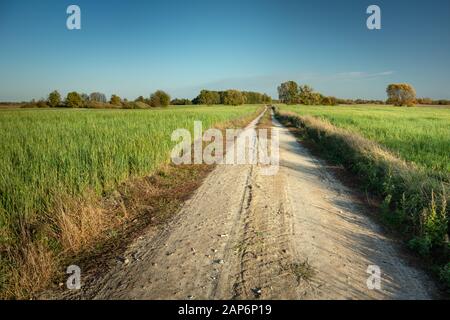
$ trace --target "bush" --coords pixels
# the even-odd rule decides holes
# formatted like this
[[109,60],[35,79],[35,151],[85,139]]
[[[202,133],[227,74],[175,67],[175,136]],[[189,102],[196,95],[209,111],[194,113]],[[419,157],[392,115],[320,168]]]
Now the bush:
[[337,105],[337,99],[334,97],[324,97],[321,102],[322,105],[334,106]]
[[36,104],[37,107],[40,108],[45,108],[49,107],[46,101],[44,100],[39,100]]
[[150,105],[153,107],[166,107],[169,105],[170,101],[170,95],[165,92],[161,90],[159,90],[155,92],[150,96]]
[[446,265],[441,268],[439,274],[440,280],[444,282],[446,285],[446,286],[450,288],[450,263],[447,263]]
[[79,108],[83,106],[83,101],[80,95],[76,92],[71,92],[67,94],[67,95],[65,103],[67,107],[72,108]]
[[133,102],[129,102],[123,103],[123,106],[121,106],[125,109],[145,109],[150,108],[150,106],[143,102],[139,101],[135,101]]
[[150,108],[150,105],[147,104],[143,102],[139,101],[138,101],[134,103],[136,109],[145,109]]
[[84,103],[84,108],[95,109],[109,109],[118,108],[118,106],[113,105],[109,103],[106,103],[94,101],[88,101]]
[[408,242],[409,247],[420,255],[425,257],[430,255],[432,246],[432,244],[431,240],[427,237],[415,237]]

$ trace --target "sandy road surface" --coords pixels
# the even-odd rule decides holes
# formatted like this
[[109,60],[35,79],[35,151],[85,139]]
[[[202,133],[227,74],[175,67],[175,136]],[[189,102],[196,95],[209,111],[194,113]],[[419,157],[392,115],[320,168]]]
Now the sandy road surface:
[[[73,298],[114,299],[359,299],[432,299],[436,290],[431,280],[422,272],[409,265],[398,249],[396,243],[385,236],[379,227],[365,213],[364,208],[356,204],[351,192],[334,178],[327,170],[325,165],[302,147],[288,131],[275,121],[274,130],[279,130],[281,163],[279,173],[273,176],[263,176],[259,165],[219,165],[207,178],[193,196],[163,229],[152,229],[128,248],[129,264],[119,263],[101,277],[86,284]],[[382,271],[381,290],[368,290],[366,283],[369,276],[366,272],[369,265],[378,265]]]

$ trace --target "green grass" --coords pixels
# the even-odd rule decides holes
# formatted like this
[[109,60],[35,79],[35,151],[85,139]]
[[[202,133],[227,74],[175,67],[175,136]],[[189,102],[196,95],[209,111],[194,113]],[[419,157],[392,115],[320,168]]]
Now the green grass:
[[281,106],[276,115],[285,125],[297,127],[297,133],[302,139],[309,140],[316,151],[324,158],[333,163],[344,167],[355,176],[361,189],[382,198],[379,209],[381,221],[402,233],[409,246],[428,261],[430,267],[445,285],[450,288],[449,266],[450,252],[449,232],[450,228],[450,136],[450,109],[429,107],[405,108],[389,106],[300,106]]
[[176,142],[171,142],[171,133],[178,128],[187,128],[193,131],[193,120],[202,120],[204,129],[219,123],[240,118],[255,112],[259,106],[224,107],[191,106],[189,107],[171,107],[167,109],[139,110],[94,110],[76,109],[64,110],[60,109],[30,110],[0,110],[0,252],[17,242],[18,235],[23,225],[38,220],[41,215],[51,214],[54,199],[62,195],[81,196],[86,190],[93,191],[99,195],[112,190],[119,184],[131,178],[150,174],[162,164],[169,161],[170,151]]
[[386,147],[395,154],[406,161],[414,163],[430,172],[445,176],[450,174],[450,108],[417,107],[413,108],[385,106],[305,106],[284,106],[281,110],[292,111],[302,115],[310,115],[326,119],[334,125],[360,134],[367,138],[377,142]]

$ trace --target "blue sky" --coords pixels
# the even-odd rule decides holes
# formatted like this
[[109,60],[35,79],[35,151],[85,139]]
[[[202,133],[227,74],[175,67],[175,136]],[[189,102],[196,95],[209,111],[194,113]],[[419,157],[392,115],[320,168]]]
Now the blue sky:
[[[281,81],[290,80],[309,84],[324,94],[350,98],[385,98],[386,85],[393,82],[408,82],[414,85],[419,96],[450,99],[450,1],[362,0],[323,1],[319,0],[226,0],[155,0],[149,1],[127,0],[72,0],[12,1],[0,0],[0,101],[18,101],[44,97],[55,88],[65,95],[69,91],[115,93],[130,99],[142,95],[147,96],[156,89],[166,90],[174,97],[193,98],[201,88],[216,89],[232,88],[265,92],[276,97],[276,87]],[[380,5],[382,12],[382,30],[371,31],[366,28],[366,8],[372,4]],[[72,3],[81,7],[82,29],[69,31],[66,27],[66,9]]]

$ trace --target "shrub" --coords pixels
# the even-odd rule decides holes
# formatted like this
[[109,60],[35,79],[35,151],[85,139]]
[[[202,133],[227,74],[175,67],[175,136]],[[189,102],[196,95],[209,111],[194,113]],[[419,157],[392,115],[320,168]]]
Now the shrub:
[[433,100],[430,98],[418,98],[417,101],[418,104],[429,105],[433,104]]
[[150,106],[143,102],[139,101],[135,101],[133,102],[129,102],[123,103],[123,106],[121,106],[125,109],[145,109],[150,108]]
[[48,106],[47,102],[44,100],[42,99],[40,100],[36,103],[36,106],[39,108],[47,108]]
[[408,242],[409,247],[420,255],[426,257],[424,256],[429,256],[431,252],[432,244],[431,240],[427,237],[415,237]]
[[446,286],[450,288],[450,263],[448,263],[440,269],[439,276],[442,282],[443,281],[446,285]]
[[134,103],[136,109],[146,109],[151,107],[147,104],[143,102],[139,101],[138,101]]
[[111,103],[106,103],[94,101],[88,101],[84,103],[84,107],[86,108],[93,109],[107,109],[118,108],[118,106],[110,104]]
[[337,99],[334,97],[328,96],[330,97],[324,97],[321,102],[322,105],[334,106],[337,105]]
[[437,207],[435,199],[434,191],[432,189],[431,194],[431,200],[430,207],[423,210],[422,217],[422,224],[423,228],[422,232],[426,237],[430,239],[432,245],[438,247],[444,245],[446,240],[448,225],[448,219],[446,213],[446,202],[445,197],[442,197],[442,202],[439,208]]

